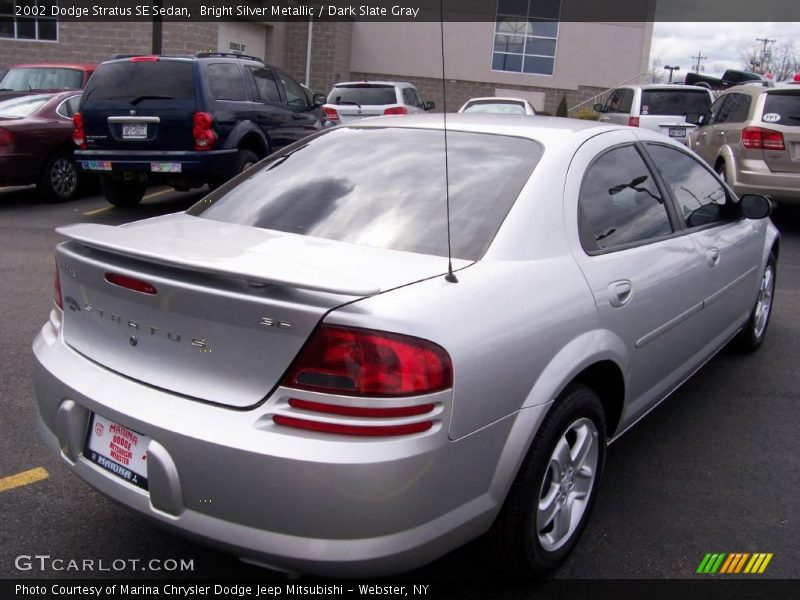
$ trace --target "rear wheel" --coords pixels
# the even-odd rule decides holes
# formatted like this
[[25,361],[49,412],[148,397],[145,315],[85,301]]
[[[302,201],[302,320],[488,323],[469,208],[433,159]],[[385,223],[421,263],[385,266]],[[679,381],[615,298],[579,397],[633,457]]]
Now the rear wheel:
[[719,177],[724,181],[730,186],[730,182],[728,181],[727,174],[726,166],[723,160],[717,166],[715,170]]
[[495,560],[502,569],[519,576],[542,574],[558,566],[573,548],[583,530],[593,504],[605,456],[605,419],[601,402],[592,389],[576,384],[570,386],[561,394],[540,428],[510,490],[504,505],[489,535]]
[[135,180],[130,181],[116,180],[109,176],[102,176],[100,182],[102,192],[105,197],[111,204],[123,208],[137,206],[141,201],[144,196],[147,186],[146,182]]
[[52,202],[62,202],[70,200],[76,197],[78,191],[80,180],[78,169],[70,154],[66,152],[57,152],[48,158],[37,185],[37,190],[42,197]]
[[774,254],[770,254],[767,264],[763,272],[757,298],[749,319],[743,330],[734,339],[735,348],[747,352],[752,352],[758,349],[765,338],[773,303],[776,279],[776,258]]
[[237,152],[234,164],[234,174],[237,175],[247,170],[256,164],[259,160],[258,156],[250,150],[240,149]]

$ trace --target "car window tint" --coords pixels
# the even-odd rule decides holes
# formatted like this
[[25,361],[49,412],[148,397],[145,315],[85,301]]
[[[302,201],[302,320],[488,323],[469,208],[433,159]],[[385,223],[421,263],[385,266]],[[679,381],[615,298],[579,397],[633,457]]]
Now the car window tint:
[[704,118],[703,125],[709,125],[715,122],[716,118],[720,111],[728,96],[719,96],[711,105],[706,113]]
[[263,101],[274,102],[280,102],[280,96],[277,84],[274,78],[273,74],[270,70],[261,68],[249,67],[250,72],[253,76],[257,91],[258,99]]
[[284,87],[287,99],[287,104],[295,110],[303,110],[308,108],[306,94],[299,84],[284,74],[280,73],[279,77]]
[[209,83],[212,95],[215,99],[222,100],[243,101],[248,99],[244,86],[244,82],[238,65],[234,63],[217,63],[208,65],[207,71]]
[[172,99],[193,99],[195,95],[192,61],[184,60],[162,60],[137,62],[125,60],[100,65],[89,80],[84,96],[84,103],[93,100],[128,99],[154,97]]
[[[293,145],[248,172],[250,176],[226,193],[197,204],[189,212],[210,219],[364,245],[447,257],[447,235],[444,142],[442,131],[396,127],[368,128],[340,127]],[[453,257],[476,260],[485,251],[543,153],[541,145],[532,140],[508,136],[454,131],[448,133],[450,220]]]
[[[82,87],[83,81],[83,72],[75,69],[51,67],[20,67],[10,69],[0,83],[0,88],[21,91],[48,89],[78,89]],[[0,32],[2,27],[0,18]],[[0,33],[0,38],[4,37]]]
[[645,241],[667,235],[673,231],[664,202],[649,170],[635,147],[625,146],[610,150],[595,160],[586,172],[581,188],[579,202],[581,241],[587,251],[608,249],[613,247]]
[[770,123],[795,126],[800,125],[800,95],[799,91],[792,90],[790,91],[771,91],[767,93],[762,117],[762,121]]
[[706,112],[711,104],[711,96],[705,91],[697,88],[697,91],[691,90],[642,90],[641,115],[673,115],[702,114]]
[[750,97],[746,94],[732,93],[727,96],[727,100],[722,106],[716,117],[716,123],[735,123],[744,122],[747,118],[749,112],[750,102]]
[[330,93],[328,97],[328,102],[333,104],[346,103],[356,103],[362,105],[374,105],[397,104],[397,98],[394,86],[378,85],[369,85],[356,84],[345,86],[335,86]]
[[657,166],[662,177],[670,188],[677,202],[677,208],[689,228],[700,227],[710,224],[726,222],[741,215],[739,205],[728,196],[720,183],[707,169],[691,156],[677,149],[657,144],[648,144],[647,149]]
[[404,88],[402,91],[404,104],[411,106],[416,106],[416,103],[410,88]]
[[619,112],[628,113],[631,109],[633,101],[633,90],[620,88],[614,91],[609,99],[607,106],[607,112]]
[[61,116],[70,119],[77,111],[80,100],[80,94],[67,99],[60,104],[57,109],[57,113]]

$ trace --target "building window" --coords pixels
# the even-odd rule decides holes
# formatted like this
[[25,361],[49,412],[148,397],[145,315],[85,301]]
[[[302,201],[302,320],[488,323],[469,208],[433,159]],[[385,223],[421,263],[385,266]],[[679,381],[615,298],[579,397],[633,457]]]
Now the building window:
[[561,0],[498,0],[496,24],[492,60],[492,70],[548,75],[553,75]]
[[[0,0],[0,39],[13,39],[27,41],[58,41],[58,24],[56,19],[39,15],[45,15],[49,13],[52,2],[39,5],[37,0]],[[22,13],[17,17],[18,12]]]

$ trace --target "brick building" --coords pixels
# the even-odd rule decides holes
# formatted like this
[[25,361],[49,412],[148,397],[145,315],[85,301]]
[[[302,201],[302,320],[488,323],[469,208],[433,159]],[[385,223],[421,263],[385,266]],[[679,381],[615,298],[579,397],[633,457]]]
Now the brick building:
[[[291,21],[285,22],[167,22],[163,24],[163,54],[185,54],[207,49],[254,55],[284,69],[316,91],[327,92],[335,81],[354,79],[388,79],[410,81],[418,87],[426,100],[433,100],[440,109],[443,105],[443,78],[446,86],[447,110],[457,110],[466,99],[477,96],[512,95],[528,98],[537,109],[554,113],[564,97],[570,108],[613,86],[635,81],[646,73],[652,35],[652,22],[608,23],[559,22],[562,0],[498,0],[496,21],[444,23],[445,68],[443,77],[440,22]],[[152,22],[57,22],[45,18],[21,25],[0,15],[0,72],[15,63],[48,61],[63,62],[100,62],[118,54],[151,52]],[[307,47],[311,47],[311,59],[307,60]]]

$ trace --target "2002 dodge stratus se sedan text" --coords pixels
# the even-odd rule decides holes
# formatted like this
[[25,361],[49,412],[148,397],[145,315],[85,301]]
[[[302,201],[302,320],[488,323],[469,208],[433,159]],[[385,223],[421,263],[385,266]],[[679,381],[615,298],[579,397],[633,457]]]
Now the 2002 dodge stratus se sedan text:
[[[736,196],[689,149],[654,132],[554,118],[454,114],[447,122],[448,179],[445,175],[445,141],[441,115],[375,118],[314,135],[270,157],[210,194],[190,210],[117,227],[79,223],[59,230],[68,240],[57,247],[56,307],[34,343],[40,430],[47,444],[82,478],[108,496],[180,533],[211,543],[254,563],[296,572],[340,576],[385,574],[422,565],[485,533],[499,565],[514,573],[540,573],[557,566],[576,543],[596,496],[607,444],[641,418],[729,341],[752,351],[764,340],[772,303],[779,243],[766,197]],[[446,179],[449,187],[453,276],[448,275]]]

